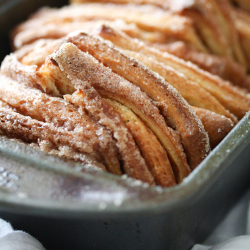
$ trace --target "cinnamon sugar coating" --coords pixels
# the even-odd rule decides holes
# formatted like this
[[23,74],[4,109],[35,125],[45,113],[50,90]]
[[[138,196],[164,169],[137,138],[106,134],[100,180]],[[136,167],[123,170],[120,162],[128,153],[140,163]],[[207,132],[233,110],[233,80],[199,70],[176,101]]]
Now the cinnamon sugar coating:
[[250,44],[249,46],[250,40],[250,26],[249,28],[250,22],[250,14],[244,10],[242,9],[232,7],[231,9],[233,14],[232,15],[235,26],[239,36],[240,42],[241,45],[243,50],[246,55],[248,64],[248,72],[250,69]]
[[249,30],[248,25],[250,16],[243,0],[206,0],[182,1],[166,0],[162,1],[142,0],[71,0],[73,4],[59,9],[53,8],[44,8],[35,13],[25,22],[17,26],[12,33],[12,47],[17,50],[2,62],[0,77],[0,134],[21,142],[50,154],[92,166],[96,166],[102,171],[106,171],[118,175],[126,174],[131,177],[153,185],[171,187],[182,181],[225,137],[250,108],[250,98],[247,92],[250,88],[250,79],[247,74],[249,57]]
[[237,124],[237,118],[231,114],[228,110],[226,110],[224,106],[220,104],[216,98],[215,98],[207,91],[195,82],[188,80],[184,74],[180,73],[172,67],[162,63],[162,62],[157,61],[157,59],[132,51],[127,51],[124,53],[127,53],[133,57],[140,61],[152,70],[156,72],[161,76],[180,93],[183,97],[190,105],[202,108],[213,111],[216,113],[224,115],[232,120]]
[[63,148],[68,147],[68,153],[66,154],[67,158],[76,160],[75,154],[79,155],[78,156],[77,160],[84,164],[90,164],[99,168],[103,171],[107,171],[106,170],[105,166],[101,164],[98,160],[91,156],[87,154],[81,153],[77,150],[75,146],[71,144],[72,139],[72,135],[68,132],[62,129],[54,127],[54,126],[48,123],[41,122],[37,120],[31,118],[27,116],[24,116],[13,111],[9,108],[0,108],[0,130],[6,135],[11,138],[21,139],[26,142],[31,143],[38,143],[38,144],[42,141],[55,146],[59,150]]
[[[116,1],[112,0],[72,0],[71,3],[84,3],[83,6],[93,2],[97,4],[114,3],[125,6],[133,3],[139,6],[145,6],[149,5],[153,7],[155,6],[171,13],[177,14],[188,19],[193,22],[193,27],[208,50],[214,54],[228,56],[234,59],[246,68],[247,64],[245,55],[239,43],[239,38],[233,22],[230,3],[230,0],[196,0],[190,1],[160,0],[155,1],[151,0],[120,0]],[[236,0],[243,2],[246,0]],[[204,52],[206,50],[199,50]],[[243,6],[246,6],[245,2]],[[189,43],[186,40],[185,43]]]
[[245,68],[242,68],[242,66],[231,58],[230,57],[222,56],[201,52],[198,51],[191,46],[180,41],[176,42],[165,44],[159,43],[149,44],[152,46],[162,51],[166,51],[174,55],[187,61],[191,61],[202,69],[220,77],[225,80],[229,81],[235,85],[245,89],[249,92],[250,90],[250,77],[248,76]]
[[166,52],[161,51],[146,45],[146,44],[135,39],[133,39],[118,31],[116,31],[110,27],[104,26],[99,34],[105,39],[112,41],[115,45],[128,50],[136,51],[148,56],[152,57],[157,60],[173,68],[179,72],[185,75],[188,79],[197,83],[206,90],[212,95],[227,109],[239,118],[239,119],[243,117],[250,108],[250,99],[246,92],[242,89],[238,88],[216,76],[209,73],[199,68],[195,65],[189,62],[185,62],[185,61],[170,54]]
[[99,123],[107,127],[112,131],[113,135],[117,142],[117,146],[122,157],[124,171],[130,176],[148,183],[153,184],[154,180],[148,169],[144,159],[141,155],[132,137],[124,123],[111,106],[104,102],[98,93],[91,85],[91,83],[86,81],[82,75],[85,74],[80,70],[84,67],[81,63],[81,53],[74,45],[66,43],[62,45],[58,51],[50,57],[57,63],[59,67],[67,76],[78,91],[74,94],[70,96],[66,96],[65,98],[79,107],[84,107],[92,117],[94,119]]
[[[107,20],[112,21],[118,19],[122,19],[128,23],[134,23],[140,28],[146,31],[154,31],[162,33],[167,37],[172,37],[178,40],[180,39],[194,45],[199,51],[206,51],[205,47],[200,39],[197,35],[190,19],[151,5],[149,6],[141,6],[133,4],[124,5],[93,3],[89,3],[82,5],[73,5],[64,7],[60,9],[54,9],[44,8],[35,14],[26,22],[18,26],[13,33],[14,38],[19,33],[26,31],[33,28],[46,25],[50,23],[54,24],[58,24],[70,22],[80,22],[94,20]],[[23,44],[14,39],[13,43],[16,49],[21,47]]]
[[[101,96],[110,98],[122,103],[133,110],[155,134],[164,146],[168,153],[173,165],[177,168],[176,172],[183,173],[177,178],[180,180],[187,176],[190,171],[187,162],[185,154],[183,153],[183,149],[180,142],[179,137],[173,130],[166,125],[164,118],[160,115],[159,111],[152,103],[149,97],[137,87],[122,77],[116,74],[106,67],[101,64],[90,55],[86,53],[82,53],[75,48],[74,51],[72,45],[68,44],[67,47],[63,46],[65,54],[66,49],[73,54],[70,58],[78,58],[78,61],[72,60],[71,62],[80,72],[77,73],[78,77],[81,77],[81,80],[89,82],[97,91]],[[72,51],[68,50],[72,46]]]
[[82,50],[91,54],[106,66],[111,68],[115,72],[119,74],[140,88],[153,100],[164,116],[168,125],[169,125],[178,131],[191,168],[195,168],[207,155],[210,149],[207,135],[202,124],[192,111],[181,95],[158,75],[157,75],[152,71],[145,67],[139,62],[129,57],[100,39],[90,36],[85,33],[79,33],[81,34],[69,37],[69,41],[73,43]]
[[[97,124],[84,112],[79,113],[78,109],[72,105],[59,98],[49,96],[36,89],[31,88],[20,84],[8,77],[1,75],[0,94],[0,99],[4,101],[14,108],[20,113],[26,116],[28,116],[39,121],[50,123],[54,126],[61,128],[67,131],[70,135],[67,139],[71,145],[81,152],[87,153],[97,158],[106,164],[104,159],[107,158],[107,162],[111,161],[115,165],[119,165],[119,161],[116,149],[109,131]],[[101,137],[107,138],[105,143],[101,144],[100,141]]]
[[[232,58],[225,56],[221,56],[217,53],[213,54],[199,50],[184,41],[179,41],[180,38],[175,39],[170,35],[165,35],[158,31],[154,31],[144,30],[133,23],[128,24],[122,20],[107,21],[105,20],[83,20],[82,22],[71,20],[71,22],[63,23],[50,23],[43,25],[43,29],[39,30],[35,27],[30,28],[19,33],[15,37],[15,43],[22,45],[31,43],[33,41],[48,40],[48,44],[51,39],[60,38],[75,30],[83,30],[87,32],[92,32],[100,27],[100,25],[105,24],[114,28],[122,31],[131,37],[140,39],[152,46],[175,55],[187,61],[191,61],[203,69],[232,82],[237,85],[250,90],[250,81],[246,74],[246,70],[242,68],[242,66]],[[237,26],[243,27],[239,24],[240,20],[236,20],[236,29],[238,30],[243,51],[244,51],[248,43],[244,42],[245,38],[241,38],[243,34]],[[32,58],[37,58],[36,54],[35,54],[25,58],[23,62],[27,63],[35,60]],[[42,57],[37,52],[38,58]],[[24,50],[24,45],[20,51]],[[28,49],[28,45],[26,45],[26,50]],[[226,48],[223,43],[222,47]],[[217,37],[217,33],[213,35]],[[38,48],[34,50],[38,52]]]
[[[172,169],[172,167],[166,152],[154,134],[134,113],[125,106],[117,102],[113,101],[109,99],[105,99],[120,115],[133,136],[140,149],[145,160],[148,166],[150,171],[154,177],[156,184],[160,185],[164,187],[168,187],[176,185],[175,177],[176,175],[177,181],[181,181],[179,177],[178,169]],[[173,172],[176,170],[175,176]]]
[[205,109],[194,107],[192,107],[198,117],[199,117],[203,124],[205,129],[207,132],[209,136],[210,145],[212,149],[216,147],[225,137],[233,128],[234,126],[233,122],[228,118],[224,116]]

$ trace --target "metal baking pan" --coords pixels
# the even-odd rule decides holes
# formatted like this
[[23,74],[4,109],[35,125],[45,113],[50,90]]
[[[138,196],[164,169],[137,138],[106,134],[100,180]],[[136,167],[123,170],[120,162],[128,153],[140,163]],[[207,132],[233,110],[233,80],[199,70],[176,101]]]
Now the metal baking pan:
[[[157,249],[186,250],[191,248],[193,244],[201,242],[206,239],[215,227],[246,190],[250,184],[250,160],[249,156],[250,146],[250,114],[247,114],[222,142],[210,154],[180,185],[170,188],[151,187],[138,181],[126,177],[122,178],[81,166],[72,162],[66,162],[0,136],[0,217],[11,222],[14,228],[26,231],[41,241],[45,248],[51,250],[62,249]],[[22,21],[37,8],[42,5],[59,6],[67,3],[62,1],[9,1],[0,1],[2,40],[1,57],[9,52],[8,31],[18,22]]]

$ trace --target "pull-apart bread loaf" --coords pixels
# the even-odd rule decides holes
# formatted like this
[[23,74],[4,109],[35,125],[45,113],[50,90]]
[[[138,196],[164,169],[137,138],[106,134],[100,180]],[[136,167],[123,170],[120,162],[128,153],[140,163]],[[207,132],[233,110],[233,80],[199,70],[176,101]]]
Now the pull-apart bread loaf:
[[[126,175],[151,185],[173,186],[181,182],[195,168],[202,162],[212,149],[218,145],[250,108],[248,65],[247,29],[243,29],[241,23],[250,18],[246,10],[240,9],[228,1],[184,1],[177,4],[173,1],[134,1],[130,0],[112,1],[79,1],[59,9],[43,8],[13,30],[12,35],[13,52],[4,59],[1,66],[0,80],[0,130],[6,137],[18,139],[30,146],[37,148],[49,154],[76,161],[116,175]],[[222,25],[215,25],[216,20]],[[212,12],[216,17],[211,18]]]

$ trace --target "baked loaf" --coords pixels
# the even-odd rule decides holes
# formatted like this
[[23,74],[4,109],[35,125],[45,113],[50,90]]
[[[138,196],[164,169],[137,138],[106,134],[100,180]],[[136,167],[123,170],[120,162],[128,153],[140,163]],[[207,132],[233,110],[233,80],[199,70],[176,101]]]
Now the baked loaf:
[[[1,133],[11,138],[15,138],[50,154],[77,161],[117,175],[126,174],[131,177],[153,185],[168,187],[178,184],[195,168],[202,162],[212,149],[218,145],[250,108],[250,100],[248,93],[250,82],[247,74],[248,62],[247,45],[242,47],[242,38],[239,33],[240,28],[235,26],[227,33],[213,29],[208,17],[212,13],[205,1],[196,1],[190,6],[184,1],[178,5],[171,1],[127,1],[108,3],[113,1],[87,1],[79,5],[74,4],[58,9],[43,8],[13,30],[12,35],[13,54],[7,56],[2,63],[0,77],[0,127]],[[216,18],[222,22],[225,27],[231,27],[233,20],[248,14],[245,10],[236,8],[228,1],[213,1],[212,7],[216,12]],[[209,34],[217,31],[221,36]],[[202,17],[201,12],[207,13]]]

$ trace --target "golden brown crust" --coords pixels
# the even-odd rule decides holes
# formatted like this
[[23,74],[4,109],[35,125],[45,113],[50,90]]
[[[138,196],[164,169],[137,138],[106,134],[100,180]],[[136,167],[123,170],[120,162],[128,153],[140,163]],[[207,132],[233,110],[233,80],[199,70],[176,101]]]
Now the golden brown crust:
[[[44,8],[31,17],[28,21],[18,26],[14,32],[13,37],[17,36],[21,32],[40,26],[43,26],[49,23],[58,24],[68,22],[80,22],[94,20],[108,20],[112,21],[118,19],[122,19],[128,23],[133,23],[143,30],[148,31],[157,31],[162,33],[177,40],[182,40],[191,44],[200,51],[207,51],[200,39],[197,35],[189,18],[183,17],[179,15],[171,13],[167,11],[151,5],[149,6],[141,6],[132,4],[124,5],[111,4],[89,3],[90,4],[66,6],[60,9],[52,9]],[[14,40],[14,44],[16,48],[20,48],[23,44]],[[30,41],[34,41],[32,37]]]
[[213,0],[216,10],[218,7],[218,16],[217,20],[220,22],[222,30],[225,32],[226,39],[232,44],[231,45],[234,57],[244,68],[247,68],[247,62],[245,54],[241,46],[239,37],[234,23],[231,6],[228,0]]
[[[42,48],[45,42],[44,38],[47,38],[48,43],[52,43],[51,38],[66,36],[70,32],[79,29],[89,32],[95,32],[94,30],[99,28],[103,24],[110,26],[123,31],[131,37],[137,38],[148,42],[150,45],[169,52],[187,61],[192,61],[200,67],[227,80],[231,81],[237,85],[250,90],[250,79],[247,77],[244,69],[234,61],[228,57],[222,57],[201,52],[192,47],[188,44],[180,41],[172,44],[173,38],[165,35],[163,33],[155,31],[147,31],[140,29],[136,24],[128,24],[121,20],[112,21],[98,20],[89,21],[62,23],[51,23],[44,25],[42,31],[34,27],[19,33],[15,37],[15,42],[19,44],[24,44],[29,43],[37,39],[41,39],[34,48],[32,52],[25,54],[25,53],[31,45],[27,45],[15,52],[18,56],[20,58],[24,57],[22,63],[30,65],[35,64],[40,66],[44,60],[45,53],[46,49],[39,48],[39,44]],[[222,51],[227,48],[223,42],[221,46],[217,46],[219,51]],[[48,45],[46,56],[54,51],[52,50],[48,50],[49,47],[54,47]],[[214,39],[209,39],[212,41],[217,41]],[[219,35],[214,34],[215,38]],[[215,32],[212,26],[213,34]],[[206,35],[210,38],[211,38],[211,35]],[[245,38],[242,38],[242,44]],[[197,23],[201,25],[201,21]],[[204,26],[202,29],[205,32]],[[219,52],[215,54],[220,54]]]
[[58,49],[63,42],[63,38],[62,40],[58,39],[59,40],[49,40],[42,43],[40,45],[38,40],[37,43],[32,43],[34,44],[27,45],[27,51],[25,54],[17,53],[20,51],[16,51],[15,54],[16,54],[18,59],[22,64],[29,65],[36,65],[39,67],[43,64],[47,56],[54,52],[54,50]]
[[1,73],[15,80],[32,88],[35,88],[41,90],[41,91],[54,96],[60,96],[60,94],[57,89],[53,81],[49,81],[48,77],[42,72],[39,69],[36,65],[27,66],[19,62],[14,54],[9,55],[5,57],[5,58],[2,63],[1,68]]
[[241,9],[236,8],[232,8],[234,23],[235,21],[235,26],[238,32],[240,38],[240,42],[243,49],[247,57],[248,63],[248,72],[250,69],[250,27],[250,17],[249,13],[246,12]]
[[229,112],[208,92],[196,83],[188,80],[184,75],[179,73],[171,67],[162,63],[151,57],[138,53],[131,51],[125,51],[130,55],[140,61],[152,70],[156,72],[160,75],[180,93],[187,102],[191,105],[213,111],[216,113],[224,115],[229,118],[237,124],[237,118]]
[[108,105],[100,98],[93,97],[93,92],[88,94],[89,88],[84,89],[82,86],[79,90],[72,95],[68,95],[64,96],[65,99],[74,104],[80,107],[86,108],[89,112],[97,121],[103,125],[108,127],[113,133],[113,137],[116,139],[120,154],[123,162],[122,166],[122,170],[130,177],[146,182],[152,185],[155,184],[153,177],[149,171],[147,167],[146,163],[133,139],[131,135],[122,121],[118,115],[114,112],[112,108]]
[[[206,12],[206,19],[213,23],[213,26],[220,29],[220,31],[228,42],[229,43],[229,47],[232,52],[232,56],[245,67],[246,67],[246,59],[239,42],[239,38],[236,30],[234,24],[231,13],[231,9],[228,0],[206,0],[205,3],[200,4],[198,0],[197,6],[202,10],[206,9],[205,14]],[[214,15],[214,18],[211,18],[211,15]]]
[[[194,26],[200,38],[207,46],[212,53],[219,55],[229,56],[235,59],[245,67],[246,67],[246,59],[239,42],[239,38],[232,19],[230,5],[228,0],[206,0],[180,1],[170,0],[160,1],[144,0],[140,1],[122,0],[115,1],[111,0],[92,0],[88,1],[84,0],[77,0],[87,6],[89,2],[95,2],[96,6],[98,4],[116,3],[118,5],[128,6],[132,2],[139,6],[148,6],[146,5],[156,6],[176,14],[189,18],[193,21]],[[185,40],[186,43],[195,44],[187,40]],[[200,51],[205,51],[204,49]]]
[[[179,11],[193,20],[203,40],[209,47],[212,52],[219,55],[224,51],[223,55],[227,55],[234,59],[236,59],[243,67],[247,66],[245,54],[244,54],[239,42],[239,37],[236,30],[232,17],[231,8],[228,0],[195,0],[185,5],[185,0],[182,7],[179,7]],[[170,0],[171,3],[176,1]]]
[[[50,155],[62,158],[66,161],[72,160],[73,161],[78,162],[83,165],[85,165],[86,166],[81,168],[82,173],[83,172],[87,169],[84,167],[90,167],[96,170],[102,171],[106,172],[107,171],[104,165],[88,156],[86,158],[86,154],[76,152],[71,148],[68,146],[63,146],[58,148],[53,144],[45,140],[39,140],[37,143],[33,142],[29,143],[24,141],[20,139],[8,137],[4,134],[0,136],[5,137],[14,142],[17,143],[42,151]],[[2,133],[1,131],[0,129],[0,133]],[[79,167],[78,170],[79,172]]]
[[48,56],[45,60],[45,62],[40,68],[40,72],[41,74],[45,74],[50,82],[53,82],[57,89],[61,95],[70,94],[74,93],[75,91],[75,89],[71,82],[66,76],[66,75],[62,73],[60,69],[53,63],[49,57]]
[[[143,156],[151,172],[154,177],[156,184],[166,187],[172,186],[176,185],[176,182],[171,165],[166,152],[156,137],[134,113],[123,105],[109,99],[105,99],[114,109],[115,111],[119,113],[128,128],[133,136],[142,153]],[[179,174],[177,171],[176,175],[178,178]]]
[[[68,148],[67,153],[65,149],[64,151],[66,154],[67,158],[73,158],[68,155],[78,155],[78,159],[77,160],[84,164],[90,164],[95,166],[99,168],[104,171],[106,171],[106,169],[102,163],[98,162],[95,158],[76,150],[75,146],[71,144],[72,138],[70,141],[71,136],[70,133],[60,128],[57,128],[50,124],[38,121],[27,116],[24,116],[15,112],[8,108],[0,108],[0,130],[4,132],[4,134],[11,138],[21,139],[26,142],[31,143],[40,143],[40,141],[46,141],[46,143],[52,144],[56,146],[61,152],[64,147]],[[77,157],[75,156],[74,159]]]
[[[70,126],[65,128],[68,130],[79,127],[85,128],[85,126],[89,126],[89,133],[92,128],[93,139],[94,141],[99,139],[99,150],[100,152],[106,160],[107,167],[109,171],[116,174],[121,175],[120,164],[119,162],[117,149],[109,131],[95,125],[95,122],[92,121],[85,112],[81,111],[81,115],[75,108],[75,114],[71,114],[72,110],[70,109],[73,107],[68,107],[59,99],[51,98],[47,95],[37,92],[33,92],[33,94],[31,89],[28,95],[32,95],[36,103],[34,106],[40,111],[37,113],[33,112],[36,119],[40,120],[44,114],[42,114],[39,105],[42,105],[43,101],[45,101],[45,105],[53,99],[54,105],[50,114],[50,107],[45,115],[47,119],[52,119],[54,122],[56,119],[52,112],[61,107],[62,116],[66,119],[62,122],[61,117],[57,117],[57,122],[65,124],[70,122],[65,120],[68,118],[73,120]],[[14,55],[6,57],[3,62],[1,69],[1,73],[28,87],[34,88],[38,87],[40,89],[41,86],[45,93],[46,92],[55,96],[60,96],[56,86],[53,79],[50,75],[46,75],[46,71],[42,68],[38,69],[35,65],[31,66],[24,65],[17,61]],[[40,94],[42,95],[40,101],[36,100],[35,96]],[[88,142],[84,136],[84,132],[82,140]],[[49,89],[52,89],[56,91],[45,91]],[[16,109],[20,109],[20,106],[17,105]],[[96,131],[99,131],[97,136],[95,135]],[[103,141],[102,138],[106,137],[107,139]],[[49,72],[53,75],[54,73],[53,71]],[[30,109],[27,114],[30,115]],[[91,148],[92,143],[89,143]],[[37,116],[38,114],[39,118]]]
[[33,43],[25,45],[23,45],[20,49],[16,50],[15,51],[14,53],[18,60],[21,61],[23,57],[24,57],[30,53],[40,49],[46,47],[46,45],[50,44],[51,46],[51,43],[56,42],[56,39],[40,39],[38,40],[33,42]]
[[230,119],[225,117],[225,116],[217,114],[208,110],[203,109],[195,107],[192,107],[196,114],[201,120],[205,128],[205,129],[208,133],[209,137],[210,145],[212,149],[216,147],[225,137],[232,129],[234,125]]
[[[85,2],[81,5],[70,5],[59,9],[43,8],[17,27],[12,34],[13,48],[17,50],[3,61],[0,74],[0,133],[33,146],[49,154],[75,160],[84,164],[97,165],[101,170],[120,175],[124,174],[152,185],[173,186],[182,181],[231,130],[250,108],[250,96],[246,90],[250,91],[250,78],[246,74],[247,55],[250,50],[249,14],[235,4],[230,4],[233,0],[196,0],[188,1],[158,0],[71,0],[71,2]],[[237,86],[223,80],[220,77],[230,80]]]
[[124,49],[126,49],[139,52],[146,55],[154,58],[163,63],[172,67],[181,73],[183,73],[188,79],[197,83],[205,89],[212,95],[227,109],[239,118],[239,119],[243,117],[250,108],[250,100],[245,91],[238,88],[234,87],[228,82],[224,81],[218,77],[211,74],[200,69],[195,65],[189,62],[188,63],[166,52],[164,53],[154,48],[147,46],[143,43],[129,37],[109,27],[104,26],[100,32],[100,36],[111,41],[116,45]]
[[66,96],[65,98],[76,105],[85,109],[88,111],[89,115],[99,123],[109,128],[112,132],[114,138],[116,139],[118,148],[123,160],[123,166],[124,170],[129,176],[149,183],[154,184],[153,178],[147,167],[145,162],[133,140],[132,136],[127,129],[127,128],[121,119],[117,114],[99,95],[89,82],[82,80],[81,73],[81,69],[82,69],[80,51],[73,44],[63,44],[58,51],[51,56],[58,66],[67,76],[71,81],[73,85],[77,90],[73,95]]
[[131,4],[131,3],[139,5],[140,4],[145,4],[154,5],[156,6],[167,10],[180,11],[184,8],[189,6],[192,5],[193,1],[186,1],[178,0],[180,1],[166,0],[122,0],[70,0],[70,4],[89,3],[97,2],[106,3],[126,4]]
[[[16,108],[17,111],[22,114],[43,122],[47,122],[57,127],[60,127],[69,132],[69,136],[70,144],[74,145],[75,148],[81,152],[89,154],[104,162],[104,159],[107,159],[107,163],[111,163],[119,167],[119,161],[114,143],[109,131],[98,125],[89,118],[86,113],[83,112],[79,113],[77,108],[59,98],[49,96],[35,89],[22,85],[3,75],[1,75],[0,94],[0,99],[7,103],[12,107]],[[100,137],[107,137],[106,143],[100,144]]]
[[152,99],[153,99],[162,112],[168,124],[171,124],[179,133],[189,162],[191,167],[194,168],[202,161],[209,152],[209,148],[207,135],[204,130],[203,126],[191,110],[188,104],[184,100],[178,92],[152,71],[145,67],[140,63],[127,56],[105,42],[97,38],[90,36],[85,33],[81,33],[78,35],[69,37],[69,41],[78,46],[81,50],[89,53],[99,60],[106,66],[110,67],[113,71],[119,74],[139,87]]
[[[85,2],[81,5],[70,5],[59,9],[43,8],[17,27],[12,34],[13,48],[17,50],[3,61],[0,74],[0,133],[33,146],[49,154],[75,160],[84,164],[96,165],[102,170],[119,175],[124,174],[152,185],[173,186],[182,181],[231,130],[250,108],[250,79],[247,75],[247,55],[250,50],[249,14],[231,3],[231,0],[196,0],[188,1],[158,0],[72,0],[71,2]],[[219,78],[221,77],[234,82],[236,86]]]
[[215,55],[227,56],[233,58],[233,53],[228,41],[225,37],[223,33],[215,24],[211,19],[204,18],[204,11],[200,10],[200,8],[196,9],[195,5],[191,8],[183,9],[181,14],[187,17],[188,17],[194,21],[194,24],[205,45],[206,45],[210,53],[217,54]]
[[110,26],[115,27],[121,30],[131,37],[138,38],[151,42],[155,42],[166,43],[170,38],[171,42],[174,39],[159,31],[154,31],[144,30],[140,28],[134,23],[127,23],[120,19],[111,21],[103,20],[92,20],[74,21],[67,23],[50,23],[43,25],[42,30],[34,26],[26,30],[22,31],[18,33],[13,37],[14,41],[12,42],[17,45],[12,47],[19,48],[19,50],[26,46],[26,50],[28,50],[29,45],[35,43],[39,41],[38,45],[42,46],[43,41],[48,41],[57,39],[67,35],[71,32],[77,30],[83,30],[89,32],[99,28],[103,24],[112,25]]
[[235,85],[244,88],[250,92],[250,79],[245,70],[240,64],[228,57],[224,57],[200,52],[188,45],[184,43],[179,41],[180,42],[175,42],[167,44],[149,44],[154,47],[160,50],[169,52],[169,53],[173,54],[178,57],[183,59],[186,61],[190,61],[199,66],[200,68],[220,77],[225,80],[229,80],[231,82]]
[[[81,77],[82,81],[89,81],[101,96],[112,99],[122,103],[128,107],[142,119],[145,123],[155,134],[161,142],[167,151],[173,164],[179,169],[179,172],[183,172],[181,179],[185,177],[190,172],[189,167],[178,136],[171,128],[167,127],[164,118],[159,114],[159,110],[152,104],[150,99],[137,87],[118,75],[111,71],[109,68],[105,67],[90,55],[85,53],[80,54],[79,52],[75,51],[76,58],[81,58],[82,65],[77,68],[81,68]],[[63,85],[69,85],[68,80],[64,78]],[[48,68],[51,64],[47,64]]]
[[[240,44],[240,40],[234,23],[231,6],[230,5],[228,0],[213,0],[211,1],[206,1],[206,4],[202,3],[203,4],[197,4],[197,7],[201,9],[202,11],[204,5],[206,12],[207,13],[205,18],[211,22],[213,22],[213,26],[218,29],[219,29],[221,33],[224,37],[226,41],[227,41],[233,57],[234,58],[239,62],[240,62],[242,66],[247,67],[245,53],[244,54]],[[210,18],[212,14],[216,18]],[[210,7],[210,12],[209,10]]]

